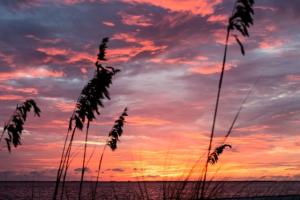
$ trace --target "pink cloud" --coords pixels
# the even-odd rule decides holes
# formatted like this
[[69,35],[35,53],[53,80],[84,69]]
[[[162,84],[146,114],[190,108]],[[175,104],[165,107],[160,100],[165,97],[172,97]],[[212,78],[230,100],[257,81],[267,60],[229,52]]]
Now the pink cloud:
[[228,20],[228,16],[226,15],[212,15],[210,16],[209,16],[207,20],[208,22],[217,23],[227,24]]
[[93,63],[95,60],[95,56],[85,52],[77,52],[69,49],[57,48],[52,47],[48,48],[44,48],[40,47],[42,48],[37,48],[37,51],[41,52],[49,56],[50,56],[44,60],[47,64],[49,62],[52,60],[51,56],[61,56],[66,56],[68,60],[65,62],[69,63],[73,63],[81,61],[88,61]]
[[35,88],[18,88],[6,85],[0,85],[0,89],[4,91],[11,92],[20,92],[30,94],[38,94],[38,90]]
[[24,37],[29,38],[42,43],[55,44],[62,41],[62,40],[58,38],[46,39],[42,39],[34,35],[30,34],[29,34]]
[[[221,68],[220,64],[215,64],[211,65],[207,65],[198,67],[193,67],[189,68],[189,70],[190,72],[202,74],[207,75],[211,74],[220,73],[221,69]],[[225,71],[226,69],[226,71],[231,69],[237,66],[235,65],[226,65]]]
[[265,10],[274,11],[272,12],[279,10],[277,8],[268,6],[254,6],[254,9],[258,9]]
[[178,13],[174,13],[163,16],[163,17],[158,23],[160,26],[165,27],[173,27],[177,26],[186,22],[194,17],[193,14],[184,12],[180,12]]
[[68,126],[68,122],[65,120],[53,120],[49,123],[53,124],[49,127],[51,127],[56,126],[54,127],[60,126],[58,127],[64,128]]
[[[224,45],[225,43],[226,33],[226,29],[216,29],[218,30],[214,30],[213,34],[212,32],[215,41],[216,43]],[[234,43],[235,41],[233,37],[229,37],[229,42],[228,42],[230,45]],[[242,38],[238,38],[241,40],[242,43],[244,39]]]
[[0,95],[0,100],[20,100],[24,99],[24,97],[17,95]]
[[282,47],[284,43],[283,44],[283,40],[279,39],[264,39],[259,43],[259,47],[262,49],[273,49]]
[[75,102],[72,100],[66,99],[62,97],[42,97],[40,98],[48,102],[46,103],[56,108],[61,112],[70,112],[74,110]]
[[108,21],[104,21],[101,23],[109,27],[114,27],[116,25],[112,22]]
[[273,32],[277,30],[277,26],[274,24],[269,24],[264,28],[269,32]]
[[151,20],[145,16],[141,15],[132,15],[124,13],[120,13],[122,23],[126,25],[130,25],[131,26],[133,25],[138,26],[147,27],[152,25]]
[[65,112],[70,112],[74,110],[74,103],[72,102],[58,101],[55,105],[60,111]]
[[126,33],[122,33],[118,34],[115,34],[112,38],[112,39],[117,40],[121,40],[130,43],[132,43],[134,46],[123,48],[108,49],[108,54],[112,61],[115,62],[126,61],[142,52],[147,51],[151,51],[151,52],[165,49],[168,46],[156,46],[153,41],[149,40],[147,40],[135,37],[135,35]]
[[157,126],[166,125],[172,123],[171,121],[161,119],[157,118],[147,117],[133,116],[135,117],[128,117],[127,122],[132,125],[139,126]]
[[12,67],[16,67],[16,63],[15,65],[13,57],[12,55],[7,55],[0,52],[0,59],[6,63],[8,65]]
[[26,68],[22,70],[17,70],[10,72],[1,72],[0,75],[0,81],[3,81],[15,79],[32,78],[45,78],[49,77],[56,78],[62,77],[64,74],[64,72],[62,71],[58,71],[50,70],[46,68],[38,67],[40,68]]
[[179,58],[172,58],[156,57],[149,60],[154,63],[158,63],[175,64],[192,65],[200,64],[198,63],[202,61],[207,61],[208,59],[209,58],[205,56],[201,56],[201,55],[196,57],[192,60],[190,60]]
[[300,75],[287,75],[286,78],[288,81],[300,81]]
[[180,12],[190,12],[196,15],[206,16],[214,13],[214,7],[219,4],[222,3],[222,0],[200,0],[202,1],[196,0],[187,0],[183,1],[173,0],[129,0],[123,0],[123,2],[132,3],[143,3],[152,5],[173,11]]
[[97,2],[97,0],[58,0],[59,3],[63,3],[67,5],[72,5],[81,3],[90,2]]
[[84,74],[87,74],[88,70],[87,69],[82,67],[81,69],[80,67],[80,71]]
[[51,47],[49,48],[37,48],[37,51],[42,52],[48,55],[53,56],[62,55],[66,55],[70,52],[68,50],[64,49],[57,48]]
[[258,133],[262,131],[266,131],[265,130],[270,128],[270,126],[266,125],[252,125],[254,126],[250,126],[241,128],[236,128],[236,130],[242,131],[247,133],[248,132],[254,132]]

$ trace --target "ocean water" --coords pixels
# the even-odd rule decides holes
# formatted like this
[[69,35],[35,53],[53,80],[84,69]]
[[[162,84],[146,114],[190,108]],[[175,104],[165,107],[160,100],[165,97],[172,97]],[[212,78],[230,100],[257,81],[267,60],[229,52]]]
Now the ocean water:
[[[300,182],[292,181],[284,182],[286,181],[232,181],[221,181],[219,182],[213,182],[208,185],[208,191],[207,196],[214,198],[233,198],[247,197],[266,196],[289,195],[299,195],[300,199]],[[179,188],[182,186],[183,182],[105,182],[100,182],[97,192],[97,199],[147,199],[147,197],[154,200],[159,199],[174,197]],[[29,200],[33,199],[40,200],[46,200],[52,198],[55,182],[0,182],[0,200]],[[66,189],[64,195],[64,199],[77,199],[78,194],[79,182],[66,182]],[[91,193],[94,182],[84,182],[83,199],[91,199]],[[184,190],[181,194],[184,194],[181,199],[190,195],[195,187],[195,182],[188,182]]]

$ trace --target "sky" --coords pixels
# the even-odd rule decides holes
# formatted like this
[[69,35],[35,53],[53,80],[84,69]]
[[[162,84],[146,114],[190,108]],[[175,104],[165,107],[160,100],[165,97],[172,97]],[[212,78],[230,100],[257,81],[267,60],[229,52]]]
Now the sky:
[[[112,100],[103,102],[105,107],[100,110],[101,114],[92,122],[88,145],[88,155],[89,159],[86,180],[94,180],[96,173],[96,167],[108,134],[113,124],[125,107],[129,109],[123,134],[117,150],[113,152],[109,150],[105,153],[101,175],[104,180],[180,180],[196,165],[192,178],[197,176],[203,163],[203,156],[207,148],[211,126],[224,45],[227,21],[234,5],[234,0],[165,0],[1,0],[0,5],[0,102],[1,109],[0,130],[9,118],[16,106],[26,99],[33,98],[42,110],[41,118],[29,116],[22,137],[22,145],[8,153],[3,140],[0,146],[0,180],[54,180],[67,130],[68,120],[71,115],[81,90],[92,76],[99,43],[103,37],[109,37],[107,56],[107,64],[122,70],[114,78],[110,91]],[[233,149],[226,149],[216,166],[210,167],[209,175],[224,180],[300,180],[300,174],[300,89],[300,68],[299,64],[300,30],[300,0],[257,0],[255,6],[254,26],[249,29],[250,38],[240,38],[244,45],[246,52],[245,56],[241,55],[239,47],[232,36],[229,42],[229,49],[223,88],[221,96],[214,147],[218,146],[232,123],[233,118],[249,90],[252,90],[233,131],[227,142]],[[70,168],[68,180],[78,180],[82,159],[82,152],[84,132],[77,131],[75,139],[72,164]]]

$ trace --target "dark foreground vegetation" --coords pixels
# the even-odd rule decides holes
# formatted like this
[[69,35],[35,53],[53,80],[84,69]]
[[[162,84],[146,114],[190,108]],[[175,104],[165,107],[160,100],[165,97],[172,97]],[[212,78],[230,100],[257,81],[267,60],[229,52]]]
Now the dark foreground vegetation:
[[[270,181],[221,181],[208,184],[207,196],[211,199],[272,199],[299,199],[300,191],[297,190],[300,186],[300,182]],[[179,198],[176,194],[176,186],[180,186],[181,182],[144,182],[103,182],[99,183],[96,199],[112,200],[123,199],[141,200],[144,199],[150,200],[163,199],[190,199],[193,186],[197,182],[188,182],[186,189],[182,193]],[[36,200],[51,199],[53,194],[53,190],[55,186],[55,182],[0,182],[0,196],[4,199],[17,199]],[[78,197],[79,182],[66,182],[64,199],[77,199]],[[93,190],[95,182],[87,182],[84,183],[82,190],[82,199],[91,199],[93,195]]]

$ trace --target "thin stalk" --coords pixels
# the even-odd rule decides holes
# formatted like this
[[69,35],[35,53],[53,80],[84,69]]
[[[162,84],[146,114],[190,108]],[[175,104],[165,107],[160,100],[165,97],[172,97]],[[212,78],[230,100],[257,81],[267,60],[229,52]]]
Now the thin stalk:
[[[13,114],[14,116],[16,112],[16,109],[10,117],[6,124],[9,124],[11,122]],[[0,144],[5,133],[5,130],[3,126],[3,130],[0,138]],[[17,106],[18,108],[18,105]]]
[[240,114],[244,106],[244,105],[249,97],[252,91],[258,82],[260,80],[261,76],[259,76],[254,83],[252,87],[252,88],[249,89],[247,94],[243,100],[238,110],[230,127],[227,133],[224,138],[223,143],[224,144],[231,133]]
[[62,166],[62,170],[60,176],[64,173],[64,175],[62,181],[61,198],[59,199],[62,199],[64,190],[65,182],[68,169],[69,162],[71,149],[76,129],[76,127],[74,127],[73,132],[72,132],[68,147],[66,153],[64,157],[63,165]]
[[69,136],[69,132],[68,130],[67,134],[66,138],[65,138],[63,150],[61,156],[61,158],[59,166],[57,173],[57,175],[55,189],[53,196],[53,198],[51,199],[56,200],[57,195],[59,186],[62,173],[63,162],[65,153],[66,146]]
[[[64,144],[63,150],[61,156],[61,158],[57,174],[56,184],[55,189],[52,200],[56,200],[58,192],[60,182],[62,173],[63,173],[63,170],[66,158],[65,151],[66,145],[69,137],[69,133],[70,131],[68,126],[68,128],[67,135],[65,139]],[[76,126],[75,126],[72,132],[72,139],[74,135],[76,130]],[[71,119],[74,115],[75,109],[75,107],[73,112],[72,115]],[[78,102],[78,99],[77,100]],[[69,144],[70,146],[70,143]],[[62,199],[62,196],[61,197]]]
[[5,129],[3,129],[0,139],[0,144],[1,142],[5,132]]
[[[180,188],[178,190],[177,188],[176,195],[176,199],[179,200],[181,199],[181,196],[179,195],[182,195],[184,190],[185,190],[186,187],[189,182],[189,180],[194,170],[198,164],[201,160],[201,156],[195,163],[189,171],[189,172],[186,177],[182,183]],[[197,189],[196,192],[198,191]]]
[[82,189],[83,182],[85,169],[85,161],[86,157],[87,145],[88,135],[90,120],[88,120],[86,130],[86,134],[85,141],[84,150],[83,161],[82,166],[81,177],[80,182],[79,193],[78,198],[79,200],[81,199]]
[[211,132],[210,139],[207,152],[207,160],[205,164],[203,180],[202,181],[201,194],[200,199],[204,199],[205,185],[206,180],[207,176],[208,167],[209,161],[209,156],[211,152],[214,135],[215,127],[217,116],[219,105],[219,103],[221,91],[223,80],[225,69],[227,54],[228,47],[228,43],[230,31],[229,27],[228,26],[227,31],[225,45],[221,72],[219,80],[217,96],[214,113],[212,127]]
[[99,162],[97,175],[96,180],[94,191],[92,198],[92,200],[95,200],[96,198],[97,189],[99,180],[100,173],[102,164],[103,158],[107,145],[105,144],[103,148],[101,156]]
[[[66,194],[66,196],[68,199],[67,194],[67,187],[65,192],[64,188],[65,182],[63,182],[63,186],[61,192],[60,199],[63,200],[63,195]],[[73,155],[69,163],[66,165],[65,170],[66,171],[68,171],[69,167],[71,163],[75,156],[76,158],[77,154],[77,153]]]

